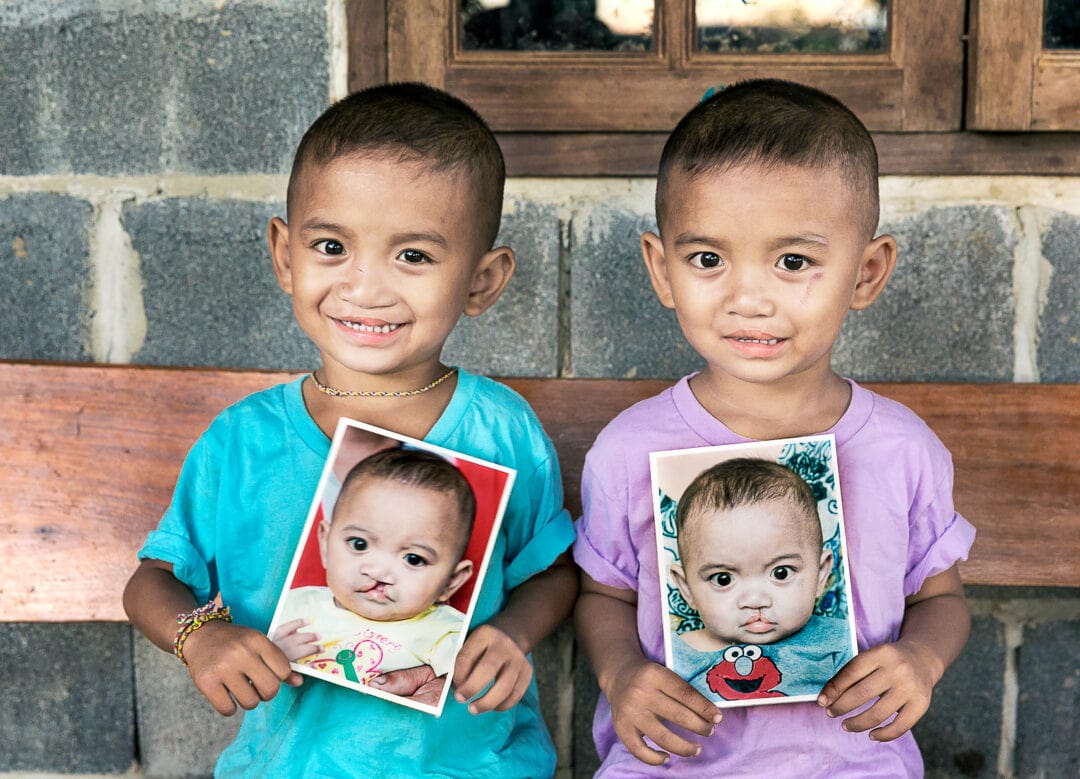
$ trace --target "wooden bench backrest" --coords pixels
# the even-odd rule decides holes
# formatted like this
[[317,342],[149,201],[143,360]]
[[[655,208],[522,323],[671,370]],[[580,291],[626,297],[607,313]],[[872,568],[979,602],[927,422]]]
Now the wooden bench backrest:
[[[168,504],[184,454],[219,410],[252,392],[293,377],[287,373],[47,364],[0,363],[0,621],[119,621],[125,619],[120,602],[121,590],[136,564],[135,553]],[[1080,467],[1072,451],[1080,437],[1080,385],[928,384],[870,384],[872,388],[911,407],[928,422],[954,454],[957,508],[980,529],[971,560],[961,567],[966,583],[1080,587]],[[584,456],[600,428],[622,409],[663,389],[669,382],[647,380],[507,379],[534,407],[559,451],[569,507],[578,511],[580,474]]]

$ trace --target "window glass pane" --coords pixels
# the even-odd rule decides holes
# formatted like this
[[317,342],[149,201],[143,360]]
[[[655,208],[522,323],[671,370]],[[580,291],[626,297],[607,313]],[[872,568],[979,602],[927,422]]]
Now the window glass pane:
[[654,0],[461,0],[461,46],[462,50],[579,51],[649,51],[653,44]]
[[695,7],[697,49],[704,52],[793,53],[881,52],[887,50],[887,0],[696,0]]
[[1047,49],[1080,49],[1080,3],[1075,0],[1046,0],[1043,47]]

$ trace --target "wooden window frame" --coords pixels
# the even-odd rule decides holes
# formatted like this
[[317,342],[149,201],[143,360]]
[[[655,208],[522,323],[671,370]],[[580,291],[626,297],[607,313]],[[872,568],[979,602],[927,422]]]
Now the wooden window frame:
[[[512,176],[653,176],[667,132],[700,95],[703,86],[763,75],[797,80],[830,91],[854,109],[874,133],[883,174],[1075,174],[1080,172],[1080,132],[1031,133],[1046,121],[978,128],[1013,132],[974,132],[964,128],[965,116],[987,116],[996,94],[985,89],[979,104],[978,79],[995,79],[996,35],[1036,31],[1041,44],[1042,0],[972,0],[971,32],[964,33],[966,0],[893,0],[890,6],[890,44],[886,53],[851,55],[785,55],[692,53],[692,0],[670,0],[662,4],[654,51],[640,54],[598,53],[456,52],[457,0],[352,0],[348,3],[350,90],[388,81],[418,80],[446,89],[470,102],[491,123],[506,155],[508,172]],[[1080,65],[1076,53],[1040,52],[1031,83],[1042,83],[1038,96],[1067,94],[1053,88],[1054,67]],[[1024,22],[1014,30],[1001,23],[1004,4],[1025,3]],[[965,45],[981,18],[981,31],[965,62]],[[965,63],[972,89],[963,94]],[[1022,92],[1022,80],[1011,87]]]
[[969,64],[969,81],[971,85],[967,107],[968,127],[979,130],[1052,131],[1080,129],[1080,50],[1046,50],[1042,48],[1045,0],[972,0],[971,33],[972,49]]

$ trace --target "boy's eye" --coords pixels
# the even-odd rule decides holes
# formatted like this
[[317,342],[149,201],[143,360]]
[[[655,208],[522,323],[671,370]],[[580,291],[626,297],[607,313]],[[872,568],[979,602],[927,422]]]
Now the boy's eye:
[[804,270],[809,267],[812,263],[809,259],[803,256],[794,254],[784,254],[777,262],[777,267],[783,270],[793,272]]
[[713,574],[709,577],[709,581],[714,585],[718,587],[729,587],[733,582],[733,578],[731,574],[727,572],[720,572]]
[[332,256],[338,256],[344,254],[345,248],[340,242],[330,239],[320,241],[315,244],[315,248],[327,255]]
[[408,264],[415,265],[431,262],[431,258],[421,251],[413,249],[404,249],[397,257]]
[[357,537],[351,537],[346,539],[347,545],[354,551],[365,551],[367,548],[367,543],[365,539]]
[[690,256],[689,261],[692,266],[703,269],[711,269],[721,266],[723,262],[722,258],[718,254],[711,252],[700,252]]
[[776,580],[781,581],[785,581],[791,578],[795,572],[793,568],[789,566],[779,566],[772,570],[772,577]]
[[405,562],[410,566],[415,567],[420,567],[428,564],[427,560],[419,554],[411,553],[407,553],[404,557]]

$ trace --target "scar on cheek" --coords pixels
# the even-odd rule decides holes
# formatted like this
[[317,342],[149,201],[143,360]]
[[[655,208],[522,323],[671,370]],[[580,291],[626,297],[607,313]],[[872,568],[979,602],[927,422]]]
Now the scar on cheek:
[[813,287],[815,283],[823,278],[823,272],[819,271],[810,276],[806,283],[806,284],[802,298],[801,303],[805,303],[810,296]]

